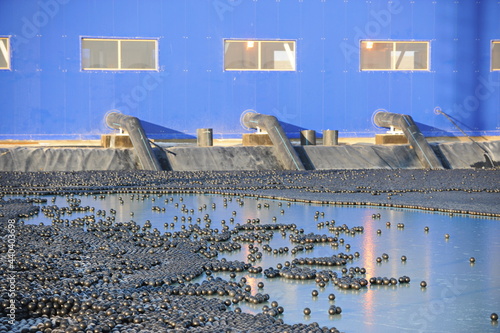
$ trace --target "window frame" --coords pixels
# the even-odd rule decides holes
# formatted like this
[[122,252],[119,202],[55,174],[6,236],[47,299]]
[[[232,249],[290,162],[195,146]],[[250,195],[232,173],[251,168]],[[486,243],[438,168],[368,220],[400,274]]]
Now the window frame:
[[[430,63],[430,40],[360,40],[360,72],[380,71],[401,72],[401,71],[412,72],[416,71],[421,72],[431,72]],[[393,47],[391,52],[397,51],[396,47],[398,43],[405,44],[426,44],[427,56],[426,67],[421,69],[409,69],[405,68],[401,69],[393,68],[371,69],[362,69],[362,53],[364,48],[363,45],[365,43],[381,43],[385,44],[392,43]],[[391,68],[394,64],[391,58]]]
[[[297,40],[279,39],[223,39],[223,71],[228,72],[242,71],[265,72],[297,72]],[[226,43],[247,43],[252,42],[258,45],[258,53],[257,58],[258,68],[231,68],[227,69],[225,64],[226,58]],[[264,43],[293,43],[293,54],[294,58],[292,63],[291,61],[292,68],[288,69],[262,68],[262,49],[261,44]]]
[[[106,37],[80,37],[80,66],[82,71],[159,71],[159,57],[158,38],[128,38]],[[106,68],[88,67],[84,67],[83,60],[83,41],[106,41],[108,42],[113,41],[117,42],[117,61],[118,67],[114,68]],[[121,68],[122,60],[122,42],[154,42],[154,49],[155,59],[154,68]]]
[[6,48],[4,43],[0,43],[0,54],[2,54],[2,56],[5,56],[5,60],[7,65],[6,67],[0,67],[0,70],[11,70],[11,54],[10,41],[10,37],[8,36],[0,36],[0,40],[5,40],[6,42]]
[[[490,70],[493,71],[500,71],[500,45],[500,40],[492,40],[491,43],[491,63]],[[498,55],[499,59],[498,64],[499,62],[499,67],[495,68],[494,65],[494,52],[493,54],[495,44],[498,44],[499,46],[497,47],[498,49]]]

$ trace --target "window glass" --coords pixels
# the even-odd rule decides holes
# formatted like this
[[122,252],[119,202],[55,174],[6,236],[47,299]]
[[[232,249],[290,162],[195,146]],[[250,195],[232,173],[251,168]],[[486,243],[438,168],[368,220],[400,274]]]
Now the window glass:
[[376,70],[391,69],[391,57],[393,49],[393,43],[373,42],[362,42],[361,51],[361,70]]
[[10,58],[9,43],[9,39],[7,38],[0,38],[0,69],[10,69]]
[[295,58],[294,42],[262,42],[262,68],[265,69],[288,70],[294,70]]
[[121,55],[122,53],[121,62],[121,67],[127,69],[156,69],[156,41],[121,41]]
[[361,41],[360,66],[361,70],[429,70],[428,62],[429,42],[385,41]]
[[407,43],[403,42],[396,42],[395,45],[395,52],[392,58],[392,68],[396,70],[426,70],[428,62],[427,55],[428,43],[424,42],[411,42]]
[[118,69],[118,41],[114,40],[82,40],[82,63],[84,69]]
[[236,69],[240,70],[251,69],[255,70],[259,69],[258,58],[260,43],[253,41],[225,41],[225,57],[224,62],[226,70]]
[[224,49],[224,70],[254,70],[277,71],[291,71],[295,70],[295,41],[241,40],[225,40]]
[[500,69],[500,41],[494,41],[492,45],[492,70],[497,71],[499,71]]
[[82,68],[85,70],[155,70],[157,66],[157,40],[106,39],[82,39]]

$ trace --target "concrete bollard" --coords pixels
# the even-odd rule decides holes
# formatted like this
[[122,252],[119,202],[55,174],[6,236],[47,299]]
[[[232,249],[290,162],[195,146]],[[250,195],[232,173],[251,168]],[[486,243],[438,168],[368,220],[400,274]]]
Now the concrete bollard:
[[200,129],[197,129],[197,146],[202,147],[214,146],[213,145],[213,132],[212,128],[204,128]]
[[338,130],[323,130],[323,145],[327,146],[331,146],[338,145]]
[[313,130],[302,130],[300,133],[300,139],[301,145],[316,145],[316,132]]

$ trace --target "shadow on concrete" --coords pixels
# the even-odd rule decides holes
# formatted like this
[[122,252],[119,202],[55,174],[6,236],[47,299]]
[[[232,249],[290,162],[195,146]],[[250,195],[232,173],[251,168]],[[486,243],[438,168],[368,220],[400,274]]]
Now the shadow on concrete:
[[436,144],[430,144],[431,149],[433,150],[437,157],[441,162],[444,168],[447,169],[451,169],[451,165],[449,160],[448,160],[444,151],[442,150],[440,145]]
[[156,157],[163,171],[171,171],[173,170],[168,158],[168,154],[170,154],[177,155],[174,153],[167,149],[163,149],[160,147],[155,147],[153,150]]
[[500,162],[498,161],[492,161],[488,158],[486,154],[485,155],[484,153],[485,159],[484,163],[483,161],[472,164],[471,165],[472,168],[478,168],[482,169],[489,168],[489,169],[494,168],[500,168]]

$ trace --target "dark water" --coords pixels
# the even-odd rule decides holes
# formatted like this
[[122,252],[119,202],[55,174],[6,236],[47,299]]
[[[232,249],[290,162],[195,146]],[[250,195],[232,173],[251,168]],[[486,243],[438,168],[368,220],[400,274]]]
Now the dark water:
[[[365,267],[367,272],[364,278],[410,276],[411,283],[392,286],[369,285],[361,290],[342,290],[329,283],[322,289],[312,280],[287,280],[282,278],[268,279],[262,274],[237,273],[236,282],[244,275],[252,287],[252,292],[268,293],[271,301],[276,301],[286,310],[280,317],[287,323],[316,322],[321,326],[335,327],[346,332],[499,332],[499,326],[492,323],[489,317],[492,312],[500,313],[500,220],[406,210],[311,205],[250,198],[235,198],[206,195],[171,195],[167,196],[121,195],[125,203],[120,204],[118,195],[108,195],[104,198],[91,196],[73,197],[81,199],[81,204],[108,211],[112,208],[116,210],[116,223],[133,220],[142,225],[147,220],[160,231],[180,231],[182,225],[197,224],[196,219],[201,218],[200,227],[205,227],[204,215],[208,214],[212,228],[222,229],[221,219],[232,229],[237,223],[244,224],[249,219],[260,219],[260,224],[276,223],[296,225],[307,233],[334,235],[327,227],[318,227],[318,223],[333,220],[337,226],[345,224],[349,227],[364,226],[364,232],[353,235],[339,234],[346,241],[335,248],[328,243],[315,245],[313,250],[290,254],[270,254],[261,250],[264,243],[274,248],[283,247],[294,248],[289,239],[289,232],[285,237],[275,231],[270,242],[252,244],[262,252],[262,259],[251,263],[264,269],[296,258],[329,256],[342,252],[348,254],[360,253],[360,257],[356,258],[345,267]],[[218,259],[248,261],[248,243],[242,243],[242,250],[230,253],[220,253]],[[241,302],[237,306],[245,312],[260,313],[264,304],[255,305]],[[330,305],[341,306],[341,315],[328,315]],[[52,223],[41,215],[25,223]],[[318,270],[331,269],[341,274],[342,266],[312,267]],[[58,197],[55,202],[58,206],[67,206],[65,197]],[[216,272],[215,276],[231,279],[229,272]],[[384,253],[390,257],[378,264],[376,259]],[[91,214],[87,212],[64,217],[70,219]],[[312,309],[309,317],[302,314],[305,307]],[[165,208],[164,212],[152,211],[153,206]],[[330,293],[337,295],[335,301],[327,300]],[[420,281],[427,281],[427,288],[420,288]],[[319,290],[317,298],[311,295],[312,290]],[[262,281],[265,285],[261,291],[257,284]],[[474,264],[469,263],[470,256],[476,259]],[[207,277],[203,275],[195,281],[200,282]],[[176,227],[163,227],[174,222]],[[397,223],[404,223],[404,228],[398,228]],[[400,259],[404,254],[407,258],[406,263]],[[188,212],[180,211],[184,204]],[[373,218],[373,214],[381,214],[380,218]],[[345,244],[349,244],[351,249],[346,249]],[[391,227],[385,226],[389,220]],[[423,231],[427,225],[429,232]]]

